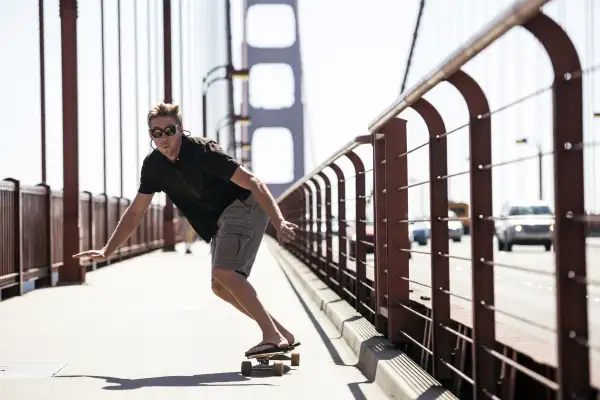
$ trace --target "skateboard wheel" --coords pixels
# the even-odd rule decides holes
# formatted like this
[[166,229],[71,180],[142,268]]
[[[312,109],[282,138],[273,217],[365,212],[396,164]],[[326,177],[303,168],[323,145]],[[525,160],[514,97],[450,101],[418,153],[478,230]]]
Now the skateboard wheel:
[[243,376],[249,376],[251,375],[252,367],[252,363],[249,361],[243,361],[241,365],[241,372]]
[[300,364],[300,354],[298,353],[292,353],[291,356],[291,366],[299,366]]
[[284,372],[284,364],[280,362],[277,362],[273,364],[274,375],[279,376],[283,376]]

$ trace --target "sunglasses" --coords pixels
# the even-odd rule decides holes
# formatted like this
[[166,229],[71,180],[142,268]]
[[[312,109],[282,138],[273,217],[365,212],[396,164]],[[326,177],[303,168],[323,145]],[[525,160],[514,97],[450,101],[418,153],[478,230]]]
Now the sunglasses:
[[156,139],[160,138],[164,135],[168,136],[172,136],[176,134],[177,132],[177,127],[180,124],[176,125],[171,124],[169,125],[163,129],[159,128],[154,128],[150,130],[151,136]]

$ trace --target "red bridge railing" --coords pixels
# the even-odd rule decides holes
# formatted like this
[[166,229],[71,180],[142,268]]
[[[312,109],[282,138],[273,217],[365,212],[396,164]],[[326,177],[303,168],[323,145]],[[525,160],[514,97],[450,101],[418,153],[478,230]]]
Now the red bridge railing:
[[[583,81],[600,66],[582,68],[578,54],[567,33],[555,21],[540,10],[547,0],[527,0],[514,3],[373,121],[367,135],[358,137],[296,183],[277,199],[286,217],[301,226],[299,237],[286,248],[314,270],[317,275],[379,330],[449,389],[462,398],[541,399],[595,399],[600,382],[598,331],[590,333],[592,313],[588,315],[588,290],[600,290],[600,280],[588,276],[586,235],[597,228],[598,217],[586,212],[584,190],[584,150],[595,143],[584,139]],[[494,213],[492,199],[503,187],[492,179],[497,168],[538,157],[510,157],[500,162],[492,153],[492,117],[544,94],[551,95],[552,112],[548,130],[553,134],[553,150],[540,155],[553,157],[554,199],[553,240],[545,245],[555,259],[554,267],[524,267],[504,260],[512,250],[498,245],[496,224],[508,218]],[[462,67],[513,28],[522,27],[542,44],[551,63],[555,78],[549,86],[493,110],[481,85]],[[520,315],[517,293],[520,289],[517,275],[500,287],[504,291],[514,291],[515,299],[509,311],[499,299],[497,270],[541,276],[555,292],[554,305],[545,303],[536,315]],[[469,116],[459,128],[449,128],[434,104],[423,97],[442,83],[453,86],[463,99]],[[462,176],[469,179],[470,216],[449,217],[448,181]],[[468,168],[460,172],[449,171],[448,139],[461,130],[468,135]],[[470,227],[470,254],[455,253],[449,244],[449,223],[463,221]],[[428,217],[412,218],[409,209],[409,189],[429,188]],[[400,113],[408,109],[422,117],[429,135],[420,145],[410,146],[411,127]],[[420,150],[428,152],[428,180],[412,181],[408,158]],[[410,237],[414,223],[429,221],[431,232],[429,251],[413,249]],[[544,338],[519,331],[501,321],[508,319],[544,333]],[[452,267],[459,264],[470,273],[454,281]]]
[[[185,224],[179,224],[179,213],[173,213],[173,204],[167,197],[165,206],[151,205],[139,227],[121,248],[106,262],[83,264],[69,255],[92,248],[98,249],[104,246],[130,202],[122,196],[126,188],[123,170],[135,167],[140,172],[142,153],[141,139],[152,145],[146,129],[139,119],[155,104],[162,101],[173,103],[172,60],[171,1],[148,2],[138,11],[137,2],[101,2],[94,4],[73,0],[46,2],[39,0],[38,7],[39,53],[41,146],[41,181],[48,184],[48,170],[62,169],[62,186],[60,192],[42,184],[32,187],[22,185],[18,180],[7,178],[0,182],[0,300],[22,294],[24,290],[52,285],[69,282],[84,283],[87,270],[159,248],[172,252],[177,241],[182,241]],[[83,43],[100,58],[101,62],[91,61],[98,68],[102,95],[90,106],[90,98],[79,94],[87,90],[86,79],[77,79],[77,68],[86,63],[77,52],[77,43]],[[58,131],[47,124],[46,103],[49,81],[60,82],[61,115]],[[147,58],[136,75],[148,70],[147,99],[141,100],[137,81],[130,85],[124,77],[124,66],[137,63],[144,54]],[[86,149],[102,152],[102,173],[95,162],[84,178],[79,174],[80,160]],[[62,139],[62,162],[52,166],[48,165],[46,145],[51,134]],[[126,24],[135,26],[143,18],[149,23],[152,17],[157,34],[139,37],[136,29],[123,31],[113,28]],[[108,183],[114,179],[108,169],[109,164],[118,164],[120,197],[110,197],[105,194],[111,192]],[[59,71],[47,71],[47,54],[59,47]],[[77,25],[99,23],[100,36],[78,34]],[[102,104],[96,115],[101,114],[101,125],[93,118],[81,118],[81,110],[97,106]],[[101,181],[104,194],[96,195],[82,191],[80,184],[93,185]],[[101,127],[101,150],[94,147],[98,144],[82,133]],[[118,123],[119,142],[111,145],[107,133],[114,129],[111,122]],[[106,46],[108,30],[114,30],[118,46]],[[110,90],[115,81],[107,71],[111,68],[118,71],[118,89]],[[61,35],[56,35],[44,28],[48,22],[60,27]],[[120,51],[127,42],[133,45],[132,52]],[[138,42],[146,44],[144,51],[138,51]],[[85,8],[100,6],[99,12]],[[14,7],[9,6],[4,12],[12,13]],[[117,110],[107,108],[110,104],[117,105]],[[180,18],[184,9],[178,8]],[[122,12],[131,5],[130,12]],[[24,25],[35,23],[24,20]]]
[[[21,186],[18,180],[7,178],[0,182],[0,291],[2,300],[23,293],[23,283],[34,282],[36,288],[56,285],[56,277],[52,276],[59,271],[63,260],[62,241],[63,205],[61,192],[52,190],[46,184],[31,187]],[[89,192],[82,192],[80,198],[80,211],[79,247],[81,251],[103,248],[130,201],[126,199],[101,195],[94,196]],[[105,262],[84,262],[83,267],[92,270],[105,265],[161,248],[163,244],[162,230],[163,214],[163,205],[152,204],[139,226],[122,247]],[[181,241],[183,237],[179,222],[175,219],[176,240]]]

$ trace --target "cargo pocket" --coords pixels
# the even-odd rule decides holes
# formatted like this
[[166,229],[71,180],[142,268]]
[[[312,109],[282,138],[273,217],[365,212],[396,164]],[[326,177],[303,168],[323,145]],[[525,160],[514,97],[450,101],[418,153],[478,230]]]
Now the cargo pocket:
[[247,223],[252,220],[252,212],[246,204],[237,199],[225,209],[222,215],[223,222],[224,220],[226,225],[242,225]]
[[253,196],[254,195],[248,195],[250,196],[243,201],[242,201],[238,199],[238,200],[248,211],[253,212],[256,208],[259,205]]
[[219,241],[221,242],[219,247],[220,257],[221,257],[227,260],[239,260],[243,259],[248,244],[252,238],[254,233],[252,229],[239,225],[230,225],[226,224],[221,229]]

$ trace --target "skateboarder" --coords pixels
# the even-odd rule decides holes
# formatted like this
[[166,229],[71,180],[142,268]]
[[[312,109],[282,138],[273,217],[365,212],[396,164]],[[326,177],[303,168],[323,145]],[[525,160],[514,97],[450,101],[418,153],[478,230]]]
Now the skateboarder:
[[215,294],[257,322],[262,332],[262,341],[247,351],[246,355],[266,354],[295,347],[296,343],[293,335],[265,310],[254,289],[247,279],[250,273],[265,230],[270,220],[276,230],[280,244],[294,239],[297,225],[285,220],[277,204],[265,184],[233,158],[223,152],[218,143],[206,138],[193,138],[184,133],[179,105],[160,103],[150,110],[148,116],[149,133],[154,150],[145,157],[141,170],[140,184],[137,195],[120,220],[113,234],[102,249],[82,252],[73,256],[103,260],[114,252],[136,229],[150,204],[155,192],[165,192],[203,240],[210,244],[212,256],[212,288]]

